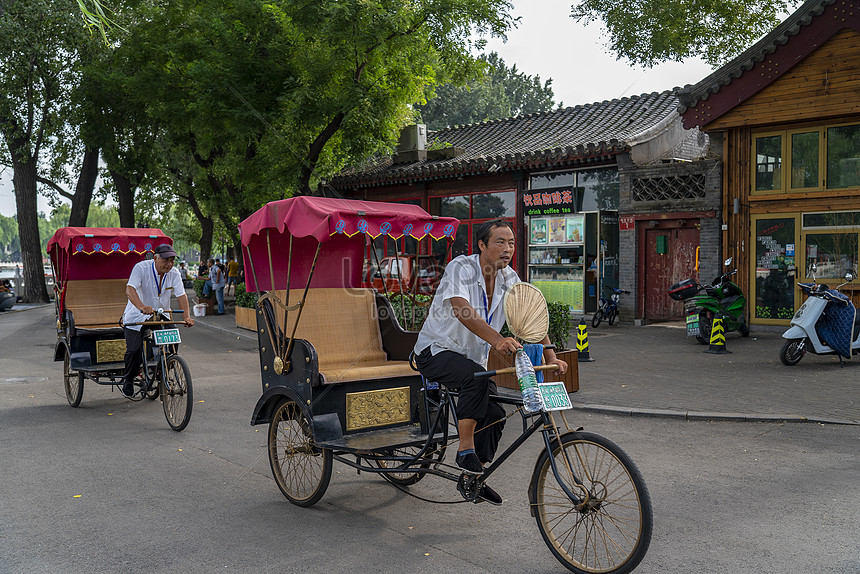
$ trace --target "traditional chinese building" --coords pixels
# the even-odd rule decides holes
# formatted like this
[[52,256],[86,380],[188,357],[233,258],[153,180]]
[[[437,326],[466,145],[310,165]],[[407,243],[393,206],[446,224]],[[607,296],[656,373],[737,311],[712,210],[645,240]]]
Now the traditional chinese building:
[[[421,125],[405,128],[396,153],[336,177],[322,192],[352,198],[419,204],[432,214],[457,217],[461,222],[450,254],[437,253],[439,259],[475,252],[473,232],[481,222],[501,216],[512,223],[518,243],[514,266],[520,275],[538,286],[550,300],[566,302],[575,312],[594,312],[604,286],[625,287],[638,293],[628,303],[626,318],[641,317],[642,288],[651,284],[646,279],[648,266],[663,273],[660,297],[668,301],[666,290],[673,280],[692,272],[693,260],[682,271],[680,265],[658,265],[642,251],[642,242],[655,241],[655,252],[667,259],[675,257],[676,244],[658,240],[645,232],[638,235],[634,229],[661,230],[667,238],[683,232],[694,251],[700,240],[700,227],[717,241],[716,225],[719,196],[719,171],[712,160],[703,160],[708,141],[698,130],[681,128],[676,91],[667,91],[429,132]],[[398,246],[399,251],[424,252],[431,246]],[[619,215],[625,218],[624,231],[619,231]],[[719,256],[712,253],[710,266]]]
[[[701,82],[681,92],[683,126],[708,132],[723,160],[722,217],[722,253],[734,257],[739,268],[738,282],[747,295],[751,323],[786,325],[802,301],[796,282],[812,280],[812,266],[816,264],[818,281],[839,284],[847,271],[857,272],[860,225],[860,0],[809,0],[767,36]],[[856,279],[844,288],[860,303],[860,282]]]

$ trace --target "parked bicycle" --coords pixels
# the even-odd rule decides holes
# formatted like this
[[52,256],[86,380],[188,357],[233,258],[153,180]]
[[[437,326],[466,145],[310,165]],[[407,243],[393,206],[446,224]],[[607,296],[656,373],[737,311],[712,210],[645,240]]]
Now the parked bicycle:
[[607,321],[609,325],[613,325],[618,316],[618,303],[620,298],[620,294],[630,294],[630,291],[620,289],[612,287],[605,288],[612,292],[609,299],[600,297],[599,307],[592,317],[592,326],[596,329],[603,320]]

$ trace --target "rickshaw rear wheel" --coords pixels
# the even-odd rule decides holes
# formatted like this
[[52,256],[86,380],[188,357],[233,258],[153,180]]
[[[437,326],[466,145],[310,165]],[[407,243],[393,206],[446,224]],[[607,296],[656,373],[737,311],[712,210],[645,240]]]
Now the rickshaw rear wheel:
[[[579,574],[603,573],[620,574],[631,572],[644,557],[649,546],[653,527],[652,509],[649,495],[640,471],[622,449],[605,437],[589,432],[571,432],[552,442],[552,457],[568,489],[583,500],[576,505],[562,489],[553,473],[549,451],[545,449],[538,460],[530,487],[530,496],[539,531],[554,556],[568,569]],[[582,484],[577,485],[570,475],[567,464]]]
[[270,465],[276,482],[283,495],[293,504],[303,507],[310,507],[321,499],[329,484],[332,470],[332,450],[319,448],[314,445],[310,422],[298,404],[286,397],[275,409],[270,423],[268,437],[268,450]]
[[64,380],[64,387],[67,400],[72,407],[78,407],[82,399],[84,380],[83,372],[72,372],[70,368],[70,355],[67,349],[64,356],[63,374]]
[[192,383],[189,369],[185,361],[180,356],[174,355],[167,358],[166,363],[166,370],[162,377],[159,377],[159,391],[161,395],[163,408],[166,419],[170,427],[177,432],[184,430],[190,420],[192,411],[193,401]]

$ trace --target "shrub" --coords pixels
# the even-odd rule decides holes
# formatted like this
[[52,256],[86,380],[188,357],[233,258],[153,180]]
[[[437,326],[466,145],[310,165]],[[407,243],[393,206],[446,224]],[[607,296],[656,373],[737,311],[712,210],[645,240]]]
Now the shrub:
[[549,314],[549,337],[551,342],[559,349],[566,349],[570,331],[573,326],[573,318],[569,307],[566,303],[548,301],[547,303]]
[[[388,293],[387,296],[398,322],[405,330],[416,331],[420,330],[427,316],[430,306],[422,306],[413,304],[412,295],[402,295],[399,293]],[[429,303],[431,300],[431,296],[418,294],[414,296],[417,301],[421,303]],[[414,309],[414,325],[413,322],[413,307]],[[403,301],[401,306],[401,297]]]
[[255,292],[247,292],[245,282],[237,284],[235,291],[235,304],[237,307],[250,308],[255,308],[258,298],[258,294]]
[[197,296],[201,298],[203,297],[203,288],[205,283],[205,279],[193,279],[193,288]]

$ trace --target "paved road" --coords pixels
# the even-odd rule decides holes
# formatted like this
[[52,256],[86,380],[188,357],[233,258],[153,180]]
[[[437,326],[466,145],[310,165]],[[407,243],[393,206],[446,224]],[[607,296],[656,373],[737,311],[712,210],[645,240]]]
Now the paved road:
[[[527,509],[525,490],[540,444],[533,439],[503,467],[492,483],[505,499],[504,506],[432,505],[397,492],[379,478],[362,475],[338,464],[324,499],[310,510],[293,507],[281,496],[271,477],[265,454],[265,430],[247,424],[260,391],[256,342],[201,326],[184,332],[182,351],[192,368],[196,402],[190,426],[180,434],[168,429],[158,402],[129,403],[107,387],[86,386],[81,408],[69,408],[62,393],[61,364],[52,362],[53,320],[50,308],[0,316],[0,526],[0,573],[227,572],[539,573],[564,571],[547,550]],[[655,511],[655,531],[651,549],[636,573],[855,573],[860,571],[860,547],[857,536],[860,427],[840,425],[689,421],[673,418],[614,416],[580,411],[573,423],[614,438],[638,463],[651,490]],[[456,501],[450,484],[431,478],[411,487],[418,495]],[[512,441],[515,424],[510,424],[503,440]]]

